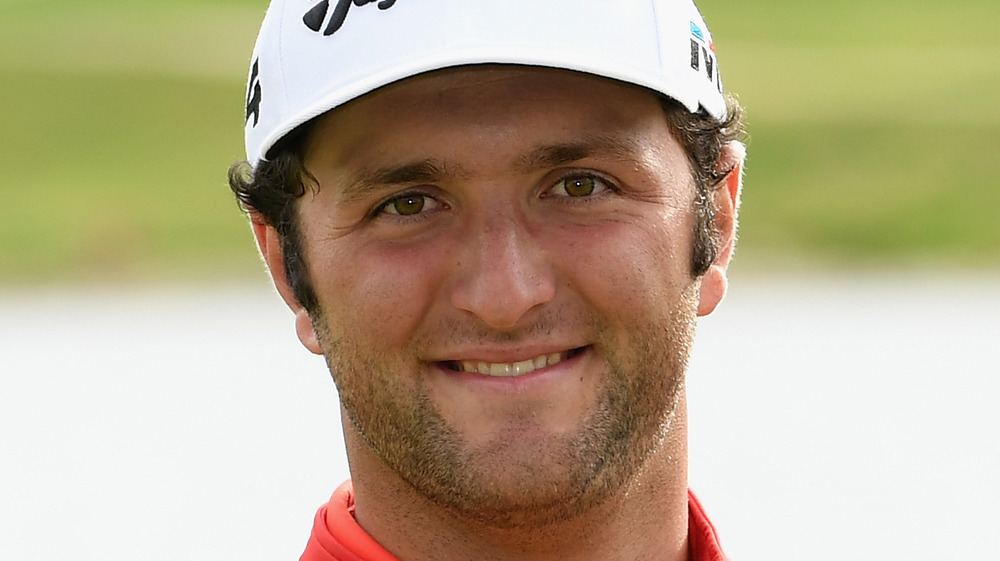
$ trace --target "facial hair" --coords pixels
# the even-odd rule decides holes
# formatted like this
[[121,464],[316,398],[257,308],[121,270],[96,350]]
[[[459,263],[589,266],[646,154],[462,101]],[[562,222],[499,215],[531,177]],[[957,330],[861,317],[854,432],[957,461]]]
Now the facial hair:
[[322,312],[313,321],[348,418],[372,452],[420,495],[458,517],[500,529],[539,527],[572,519],[600,505],[623,490],[639,474],[667,436],[681,396],[694,330],[698,283],[691,283],[681,290],[673,305],[649,311],[642,318],[615,325],[592,314],[580,315],[557,310],[542,314],[529,328],[500,334],[456,322],[444,322],[429,331],[442,340],[490,343],[530,340],[532,334],[554,331],[572,321],[583,322],[594,335],[589,351],[602,359],[606,367],[596,401],[573,433],[525,443],[496,438],[487,446],[473,447],[463,439],[460,427],[452,427],[436,407],[419,375],[420,337],[401,352],[389,353],[373,341],[366,341],[352,325],[333,325]]

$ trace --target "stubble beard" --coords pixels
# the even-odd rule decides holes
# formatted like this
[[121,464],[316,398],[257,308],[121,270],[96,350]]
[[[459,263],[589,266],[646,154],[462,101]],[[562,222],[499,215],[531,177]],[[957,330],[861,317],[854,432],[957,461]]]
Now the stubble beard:
[[[350,328],[333,334],[322,317],[314,323],[348,418],[372,452],[420,495],[459,518],[499,529],[536,528],[576,518],[624,491],[667,437],[679,402],[694,332],[696,292],[694,283],[684,290],[676,305],[659,316],[625,330],[600,329],[591,350],[604,358],[608,367],[605,383],[592,410],[574,434],[518,446],[512,454],[510,443],[499,439],[489,448],[470,449],[457,429],[446,421],[421,385],[402,380],[399,373],[413,370],[412,354],[400,353],[396,360],[358,339]],[[552,323],[536,327],[540,330],[553,329]]]

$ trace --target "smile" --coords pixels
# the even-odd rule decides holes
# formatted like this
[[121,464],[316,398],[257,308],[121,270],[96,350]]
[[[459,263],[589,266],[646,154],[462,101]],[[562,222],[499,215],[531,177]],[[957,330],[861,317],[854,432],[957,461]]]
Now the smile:
[[544,368],[553,366],[577,354],[581,349],[566,352],[547,354],[517,362],[509,363],[493,363],[482,361],[467,360],[459,361],[451,361],[446,363],[447,367],[452,370],[495,377],[514,377],[524,375]]

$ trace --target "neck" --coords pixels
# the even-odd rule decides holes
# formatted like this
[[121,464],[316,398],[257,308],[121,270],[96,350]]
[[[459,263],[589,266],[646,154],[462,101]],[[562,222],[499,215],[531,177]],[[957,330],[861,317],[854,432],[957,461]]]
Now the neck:
[[387,550],[403,561],[460,561],[479,560],[502,561],[578,561],[598,559],[605,561],[685,561],[687,557],[687,534],[688,512],[686,465],[686,409],[683,397],[675,413],[667,438],[631,481],[607,500],[571,519],[536,527],[496,528],[458,517],[417,493],[374,455],[354,431],[346,417],[344,423],[354,488],[355,516],[362,528]]

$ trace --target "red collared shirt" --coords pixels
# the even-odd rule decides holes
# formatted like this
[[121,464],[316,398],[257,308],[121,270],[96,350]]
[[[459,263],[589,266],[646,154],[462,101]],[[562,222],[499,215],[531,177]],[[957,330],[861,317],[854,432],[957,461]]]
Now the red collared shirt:
[[[311,536],[300,561],[399,561],[383,548],[358,525],[353,516],[354,503],[352,483],[347,481],[337,489],[327,504],[320,508],[316,515]],[[691,561],[727,561],[719,545],[715,529],[705,514],[703,508],[693,494],[689,493],[689,551]]]

